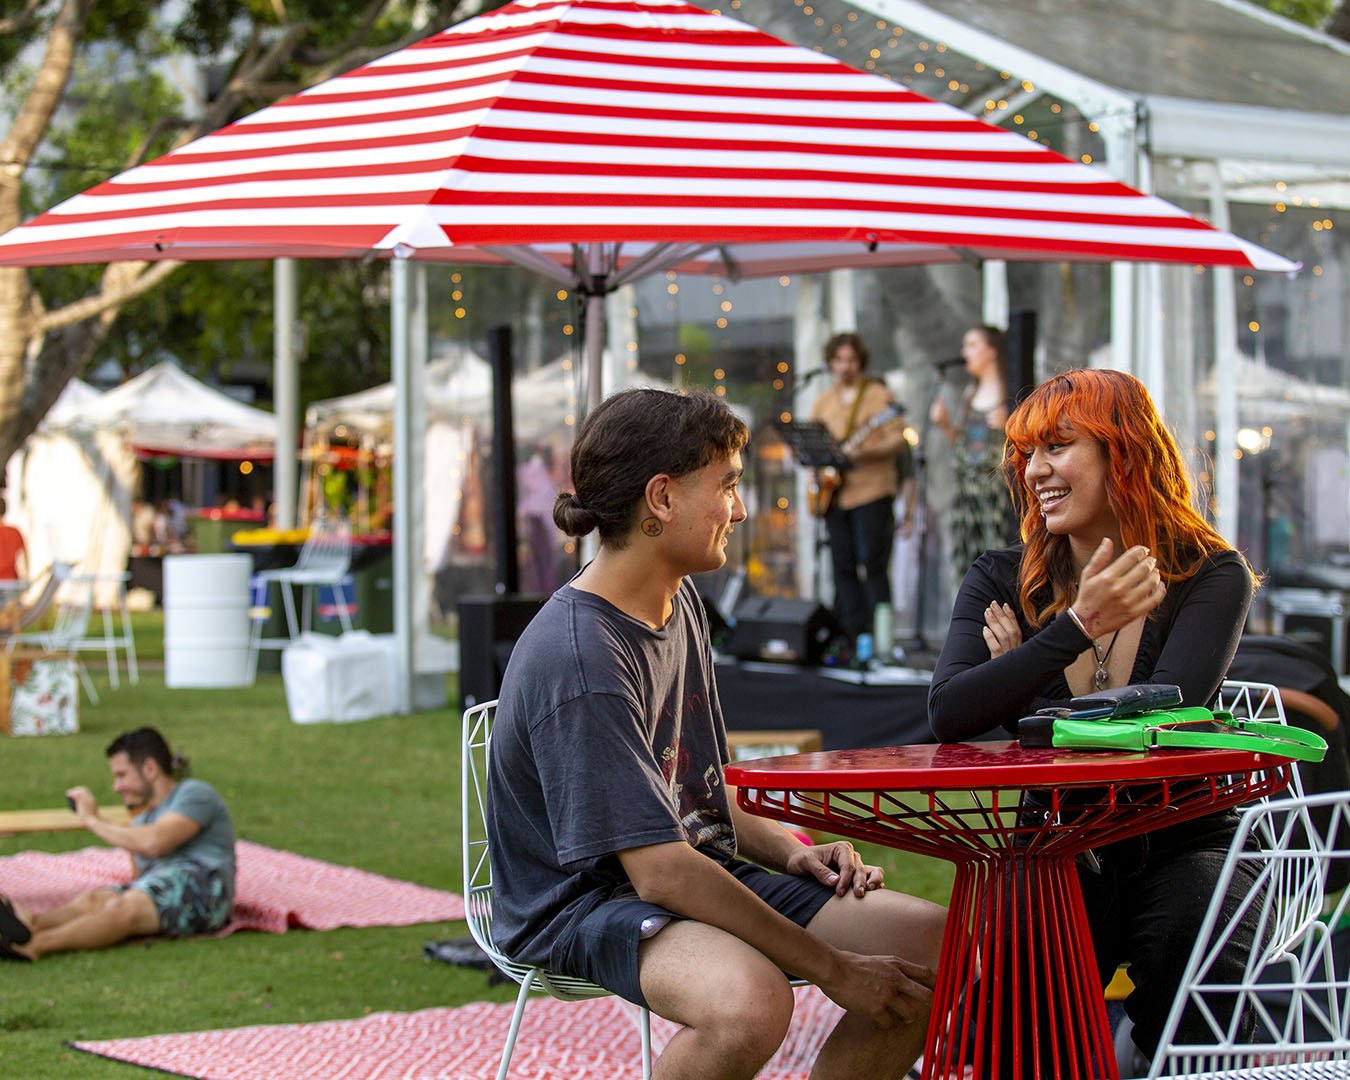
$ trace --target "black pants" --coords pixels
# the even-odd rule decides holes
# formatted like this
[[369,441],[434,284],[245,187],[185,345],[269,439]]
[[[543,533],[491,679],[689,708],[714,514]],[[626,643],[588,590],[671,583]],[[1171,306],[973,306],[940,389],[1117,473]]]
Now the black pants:
[[[1172,837],[1169,829],[1106,848],[1100,875],[1080,868],[1079,876],[1101,979],[1106,986],[1119,965],[1128,962],[1135,989],[1124,1001],[1125,1013],[1133,1022],[1132,1040],[1146,1056],[1153,1056],[1219,879],[1233,831],[1232,818],[1226,813],[1181,827],[1184,836]],[[1245,964],[1255,945],[1261,905],[1252,904],[1209,974],[1210,980],[1241,983]],[[1219,926],[1227,924],[1255,884],[1257,871],[1252,863],[1243,863],[1229,888]],[[1192,1007],[1182,1014],[1177,1036],[1181,1041],[1212,1042],[1209,1026]],[[1233,1002],[1228,998],[1211,1002],[1217,1018],[1226,1023],[1223,1007]],[[1253,1021],[1247,1017],[1239,1029],[1250,1038]]]
[[891,599],[889,571],[894,531],[894,499],[888,496],[849,510],[833,508],[826,513],[825,521],[831,552],[835,593],[835,608],[841,624],[850,637],[872,632],[873,611],[878,603],[889,603]]
[[[1155,1052],[1220,874],[1235,825],[1231,811],[1128,840],[1098,850],[1100,873],[1079,865],[1078,874],[1102,987],[1107,985],[1120,965],[1127,962],[1135,990],[1124,1000],[1125,1013],[1133,1021],[1132,1039],[1148,1058]],[[1258,932],[1259,904],[1252,904],[1210,974],[1212,978],[1238,983]],[[1235,879],[1227,893],[1221,925],[1229,921],[1255,882],[1256,868],[1243,864],[1244,881]],[[1177,1040],[1212,1043],[1209,1024],[1191,1007],[1182,1015]],[[1024,1076],[1032,1076],[1031,1039],[1040,1040],[1042,1063],[1054,1060],[1048,1047],[1055,1032],[1023,1032]],[[1011,1076],[1013,1036],[1008,1009],[1005,1004],[1000,1073]],[[1230,1000],[1212,1002],[1217,1019],[1226,1024],[1232,1015],[1222,1009]],[[1250,1038],[1253,1020],[1245,1017],[1239,1031]],[[984,985],[979,992],[994,994],[998,990]]]

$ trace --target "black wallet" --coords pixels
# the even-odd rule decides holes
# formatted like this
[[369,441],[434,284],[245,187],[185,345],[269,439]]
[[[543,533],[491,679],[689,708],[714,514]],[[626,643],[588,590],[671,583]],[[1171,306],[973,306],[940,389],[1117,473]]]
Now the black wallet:
[[1168,684],[1133,684],[1099,691],[1071,699],[1069,716],[1075,719],[1095,719],[1129,717],[1153,710],[1166,709],[1181,705],[1182,698],[1179,686]]

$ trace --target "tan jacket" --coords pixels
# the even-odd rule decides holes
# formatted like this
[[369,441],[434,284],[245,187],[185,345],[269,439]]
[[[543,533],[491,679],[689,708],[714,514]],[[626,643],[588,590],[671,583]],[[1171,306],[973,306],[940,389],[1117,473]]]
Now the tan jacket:
[[[899,487],[896,458],[904,441],[902,418],[896,418],[871,431],[864,439],[854,466],[844,474],[843,484],[834,497],[834,502],[840,509],[849,510],[884,497],[896,497]],[[823,393],[812,408],[811,419],[822,423],[836,440],[843,443],[853,402],[843,402],[837,382]],[[894,402],[884,382],[870,377],[864,384],[853,427],[857,431]]]

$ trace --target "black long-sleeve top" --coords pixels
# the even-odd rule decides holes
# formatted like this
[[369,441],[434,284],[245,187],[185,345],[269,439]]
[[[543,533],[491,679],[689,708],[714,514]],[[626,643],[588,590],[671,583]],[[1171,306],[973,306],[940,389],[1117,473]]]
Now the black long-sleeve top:
[[[929,723],[941,742],[961,742],[1002,726],[1016,735],[1017,720],[1042,708],[1065,705],[1072,696],[1063,671],[1091,644],[1066,611],[1038,630],[1026,624],[1017,593],[1022,546],[987,552],[978,558],[965,577],[955,603],[949,633],[935,669],[928,699]],[[1185,705],[1206,705],[1213,699],[1234,656],[1252,596],[1252,580],[1244,562],[1235,551],[1221,551],[1210,555],[1191,577],[1168,585],[1166,597],[1144,625],[1129,682],[1179,685]],[[1016,614],[1023,636],[1023,644],[993,660],[983,637],[984,611],[991,602],[1009,605]]]

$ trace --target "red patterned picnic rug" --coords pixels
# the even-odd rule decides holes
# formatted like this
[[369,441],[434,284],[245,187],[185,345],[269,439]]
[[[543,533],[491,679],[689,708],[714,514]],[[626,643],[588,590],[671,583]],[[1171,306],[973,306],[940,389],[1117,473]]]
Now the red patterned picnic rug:
[[[343,927],[396,926],[463,919],[465,912],[461,896],[241,840],[236,842],[237,875],[235,908],[232,920],[220,935],[243,929],[282,933],[292,926],[321,930]],[[131,880],[130,855],[118,849],[92,847],[60,854],[25,852],[0,858],[0,891],[21,905],[38,910],[59,906],[80,892],[105,885],[122,884]]]
[[[512,1009],[510,1005],[477,1003],[454,1008],[439,1008],[410,1013],[382,1013],[355,1020],[222,1030],[70,1044],[79,1050],[200,1080],[385,1080],[488,1080],[495,1076]],[[632,1080],[640,1075],[640,1038],[635,1007],[617,998],[606,997],[577,1002],[540,998],[528,1002],[509,1076],[521,1080]],[[797,1005],[787,1038],[758,1080],[805,1080],[819,1048],[841,1011],[814,987],[796,988]],[[677,1028],[653,1016],[653,1048],[659,1052]]]

